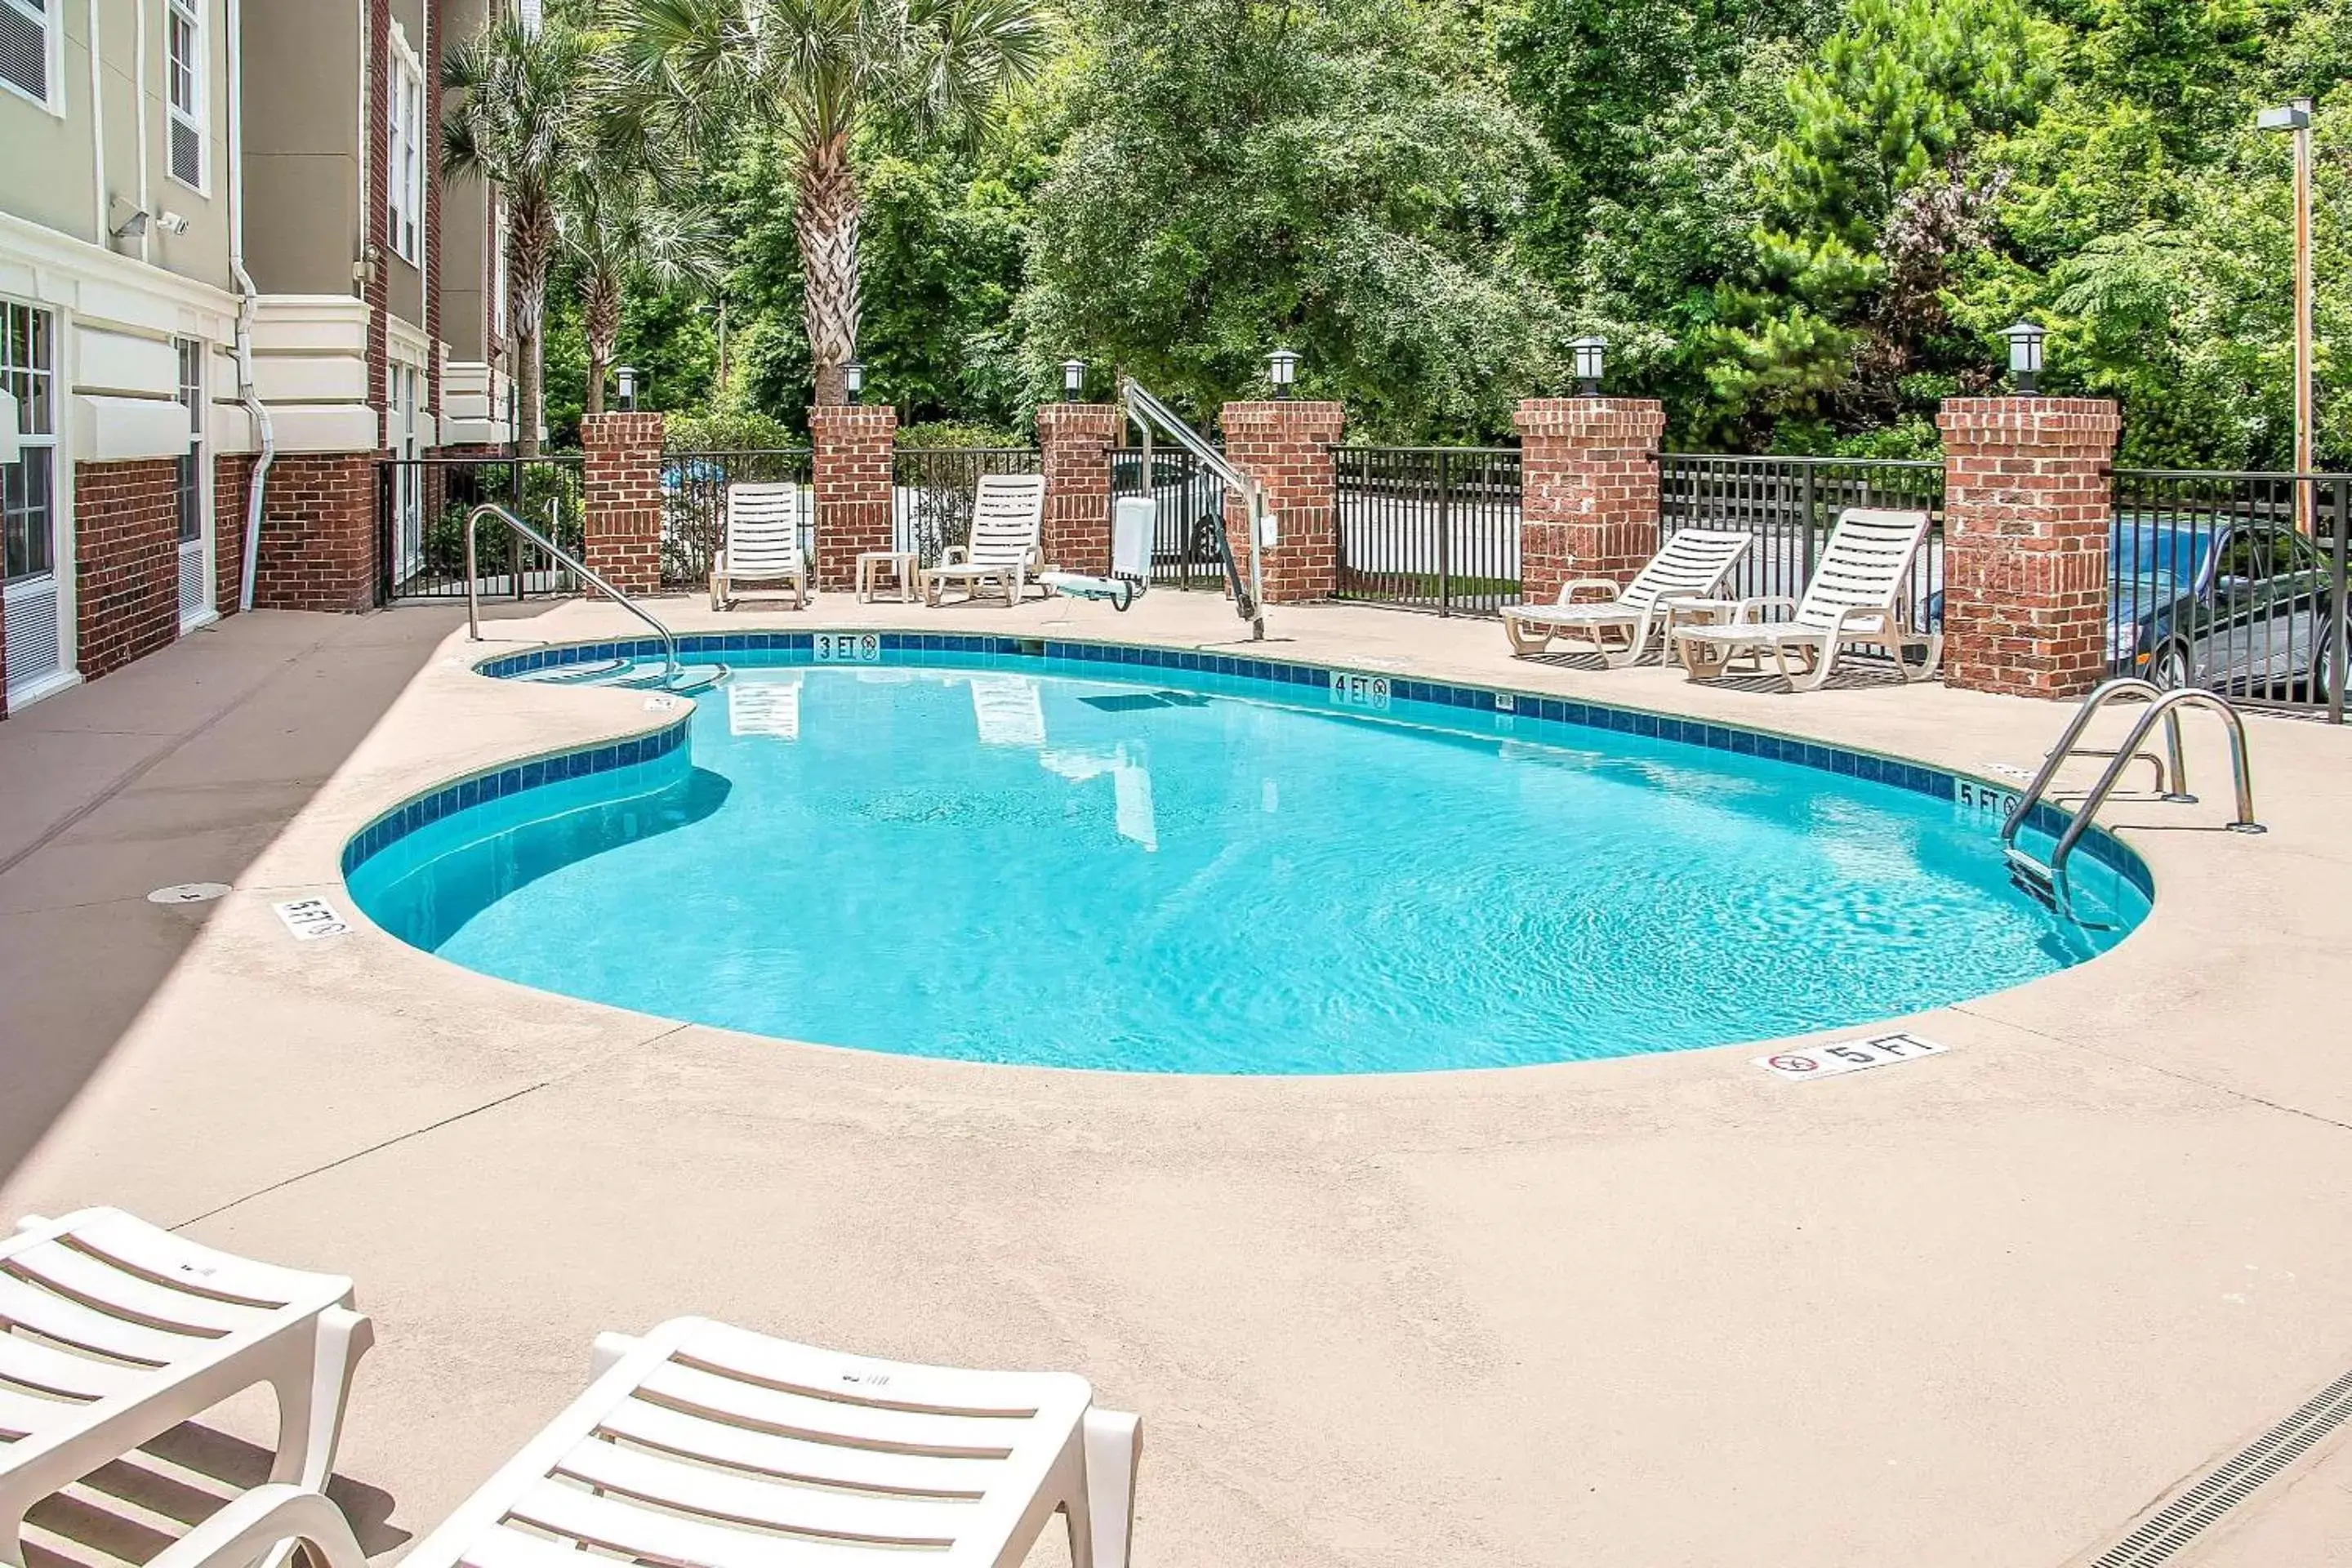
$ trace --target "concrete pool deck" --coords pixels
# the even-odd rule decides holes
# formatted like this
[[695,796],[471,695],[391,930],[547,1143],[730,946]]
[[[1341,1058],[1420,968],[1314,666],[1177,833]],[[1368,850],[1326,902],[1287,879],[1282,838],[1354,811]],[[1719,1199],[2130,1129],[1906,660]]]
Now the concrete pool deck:
[[[917,1360],[1074,1369],[1145,1421],[1137,1564],[2063,1564],[2109,1543],[2150,1500],[2273,1424],[2352,1360],[2352,1071],[2339,973],[2352,941],[2352,733],[2289,719],[2252,719],[2262,838],[2224,833],[2227,768],[2209,724],[2189,727],[2200,807],[2119,802],[2105,815],[2155,869],[2158,906],[2135,936],[2095,963],[1912,1022],[1953,1051],[1904,1069],[1792,1086],[1750,1066],[1756,1046],[1500,1071],[1343,1079],[1150,1079],[963,1064],[790,1045],[533,993],[457,968],[373,932],[297,944],[268,906],[332,883],[342,840],[383,807],[448,776],[529,752],[646,728],[642,694],[482,680],[455,611],[415,607],[366,617],[243,616],[0,726],[0,994],[6,998],[0,1215],[112,1202],[224,1247],[353,1276],[381,1338],[359,1373],[339,1469],[371,1550],[388,1555],[438,1520],[578,1388],[592,1333],[695,1310],[838,1348]],[[1322,605],[1272,610],[1266,654],[1563,693],[1831,739],[1975,773],[2034,763],[2066,716],[2060,707],[1866,679],[1805,697],[1508,659],[1494,623]],[[812,612],[710,616],[697,599],[662,602],[676,626],[881,626],[1226,645],[1244,633],[1220,599],[1163,592],[1122,616],[1097,605],[928,610],[826,595]],[[2293,1568],[2352,1559],[2352,1442],[2342,1429],[2178,1561]],[[613,606],[569,602],[500,610],[493,645],[625,635]],[[160,908],[148,889],[204,879],[235,885],[217,904]],[[237,1405],[213,1425],[258,1441],[269,1422]]]

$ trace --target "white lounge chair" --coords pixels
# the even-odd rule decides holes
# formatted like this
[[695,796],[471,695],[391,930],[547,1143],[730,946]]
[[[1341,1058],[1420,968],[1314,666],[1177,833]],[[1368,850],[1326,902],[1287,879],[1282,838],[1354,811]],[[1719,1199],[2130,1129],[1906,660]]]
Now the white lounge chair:
[[1654,631],[1664,623],[1669,600],[1712,600],[1754,536],[1748,532],[1685,528],[1669,536],[1655,555],[1622,587],[1612,579],[1576,579],[1564,584],[1554,605],[1508,606],[1500,613],[1516,657],[1542,653],[1556,637],[1568,644],[1570,651],[1597,652],[1610,668],[1633,664],[1646,651]]
[[1030,577],[1043,568],[1040,541],[1046,480],[1034,475],[986,475],[979,479],[968,544],[948,547],[940,562],[922,574],[926,604],[938,606],[943,588],[961,584],[968,598],[978,598],[984,588],[1002,595],[1009,605],[1019,603]]
[[[806,556],[801,542],[803,486],[791,482],[729,484],[726,493],[725,537],[722,549],[712,566],[711,605],[714,611],[731,608],[739,596],[782,597],[782,586],[790,584],[794,609],[804,607],[807,601]],[[765,586],[772,591],[763,595],[738,595],[741,585]]]
[[[403,1559],[410,1568],[563,1568],[617,1561],[715,1568],[1014,1568],[1057,1510],[1066,1513],[1074,1568],[1126,1568],[1140,1430],[1136,1416],[1093,1409],[1087,1384],[1070,1374],[971,1372],[843,1356],[696,1318],[673,1320],[643,1337],[598,1336],[591,1386]],[[295,1488],[268,1487],[240,1498],[153,1561],[149,1568],[245,1568],[256,1552],[289,1536],[316,1545],[328,1568],[365,1568],[346,1524],[326,1501]]]
[[[1842,649],[1855,646],[1885,647],[1906,682],[1928,679],[1940,663],[1941,634],[1916,631],[1909,626],[1906,579],[1912,562],[1925,540],[1931,521],[1927,511],[1848,509],[1838,519],[1801,602],[1773,595],[1739,601],[1727,625],[1675,626],[1674,645],[1692,680],[1722,675],[1735,659],[1748,658],[1759,669],[1769,653],[1793,690],[1813,690],[1828,680]],[[1904,655],[1916,647],[1924,656],[1916,670]],[[1765,614],[1777,608],[1789,613],[1786,620],[1766,621]]]
[[356,1311],[349,1279],[280,1268],[207,1248],[117,1210],[93,1207],[55,1220],[28,1215],[0,1245],[0,1563],[23,1565],[23,1519],[32,1505],[257,1383],[273,1385],[280,1415],[272,1479],[318,1491],[330,1477],[353,1368],[374,1339],[369,1319]]

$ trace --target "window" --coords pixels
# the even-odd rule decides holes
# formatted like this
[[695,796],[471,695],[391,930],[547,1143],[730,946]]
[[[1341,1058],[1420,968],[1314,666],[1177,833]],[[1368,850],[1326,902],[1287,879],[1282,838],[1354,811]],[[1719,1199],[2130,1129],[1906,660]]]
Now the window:
[[59,21],[55,13],[61,0],[0,0],[0,83],[54,112],[60,108],[54,96],[58,64],[53,52]]
[[184,544],[201,541],[203,531],[200,444],[205,413],[202,381],[205,346],[194,339],[177,339],[179,400],[188,410],[190,425],[189,450],[178,459],[177,491],[178,540]]
[[411,264],[421,266],[421,236],[425,198],[424,182],[425,89],[419,68],[404,46],[393,50],[388,104],[388,163],[386,184],[390,234],[394,250]]
[[19,462],[0,467],[0,531],[5,531],[5,582],[11,583],[48,574],[55,566],[55,325],[52,314],[28,306],[0,301],[0,382],[16,398],[22,453]]
[[168,116],[168,167],[172,178],[192,187],[203,188],[205,130],[205,67],[198,7],[203,0],[166,0],[166,77]]

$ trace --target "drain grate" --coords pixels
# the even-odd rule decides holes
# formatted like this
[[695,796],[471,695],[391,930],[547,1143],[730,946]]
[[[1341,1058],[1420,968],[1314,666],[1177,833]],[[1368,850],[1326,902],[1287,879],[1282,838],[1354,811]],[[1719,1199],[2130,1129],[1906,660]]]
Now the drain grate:
[[2352,1415],[2352,1371],[2328,1384],[2279,1423],[2155,1509],[2123,1539],[2091,1560],[2091,1568],[2144,1568],[2170,1561],[2212,1524],[2246,1500]]

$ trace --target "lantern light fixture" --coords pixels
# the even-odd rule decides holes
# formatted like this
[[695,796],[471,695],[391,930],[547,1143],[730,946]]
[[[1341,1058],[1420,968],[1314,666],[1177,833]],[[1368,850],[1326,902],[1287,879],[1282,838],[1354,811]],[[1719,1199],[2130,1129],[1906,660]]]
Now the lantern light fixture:
[[2021,321],[2001,332],[2009,346],[2009,363],[2015,390],[2021,395],[2038,395],[2038,378],[2042,367],[2046,329],[2030,321]]
[[864,387],[865,376],[865,368],[859,361],[852,360],[843,366],[844,385],[847,403],[854,405],[859,403]]
[[1269,376],[1276,399],[1287,399],[1292,396],[1297,369],[1301,356],[1293,351],[1278,348],[1268,355]]
[[1574,359],[1574,367],[1580,396],[1593,397],[1601,395],[1607,341],[1596,334],[1577,338],[1570,345]]
[[638,385],[638,373],[634,367],[627,365],[614,366],[614,374],[621,408],[625,411],[635,411]]
[[1062,363],[1064,398],[1066,403],[1077,403],[1082,399],[1087,363],[1082,359],[1073,357]]

